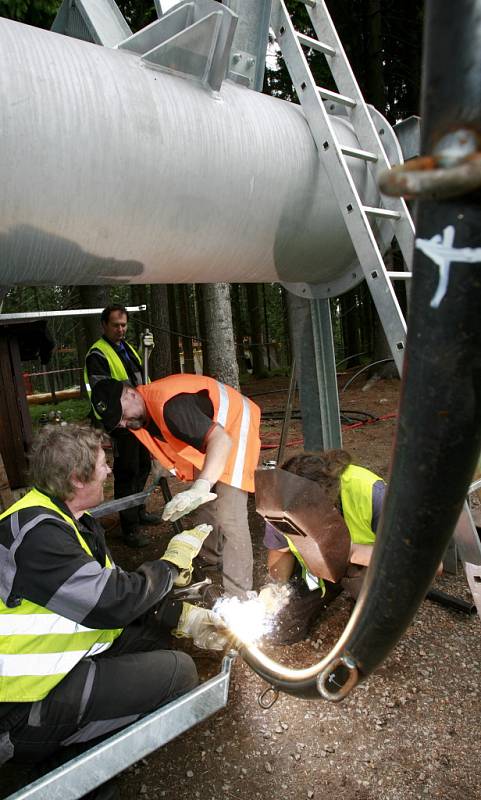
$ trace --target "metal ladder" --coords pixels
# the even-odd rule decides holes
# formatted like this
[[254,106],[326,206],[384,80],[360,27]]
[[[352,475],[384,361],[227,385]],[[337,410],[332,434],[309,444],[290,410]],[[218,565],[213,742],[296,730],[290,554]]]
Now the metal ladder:
[[[374,208],[362,204],[349,168],[348,159],[353,158],[365,161],[375,181],[379,172],[389,169],[390,165],[379,136],[325,4],[323,0],[300,0],[306,7],[317,38],[307,36],[295,30],[284,0],[273,0],[271,23],[285,62],[341,211],[354,248],[377,310],[397,367],[401,371],[405,345],[406,323],[390,279],[409,278],[414,241],[414,224],[403,199],[383,197],[382,207]],[[377,221],[387,222],[391,238],[396,237],[408,270],[404,272],[388,272],[372,228]],[[335,101],[347,109],[348,117],[360,144],[360,149],[343,146],[337,139],[323,100]],[[338,88],[336,92],[317,86],[305,56],[303,48],[315,50],[324,54],[334,80]]]

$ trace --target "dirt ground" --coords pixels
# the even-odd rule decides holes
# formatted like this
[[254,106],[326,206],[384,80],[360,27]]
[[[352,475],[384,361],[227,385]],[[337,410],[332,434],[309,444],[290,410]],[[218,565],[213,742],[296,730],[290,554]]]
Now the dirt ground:
[[[425,601],[402,641],[379,670],[340,704],[300,700],[282,694],[270,710],[262,710],[257,699],[266,686],[239,657],[233,664],[229,701],[226,709],[125,771],[118,779],[122,800],[139,796],[146,800],[230,800],[268,800],[284,798],[315,800],[329,795],[338,800],[478,800],[481,795],[481,770],[477,741],[480,719],[481,625],[477,616],[469,616]],[[387,419],[343,431],[344,446],[352,453],[354,462],[368,467],[387,479],[399,392],[398,380],[383,380],[364,387],[361,377],[341,397],[341,409],[348,415],[356,410]],[[330,606],[314,634],[303,643],[268,651],[286,665],[303,667],[320,660],[337,640],[350,616],[350,602],[341,594]],[[133,551],[122,546],[115,519],[105,520],[110,530],[108,537],[116,562],[128,570],[161,554],[170,532],[168,526],[147,529],[153,543],[142,551]],[[243,387],[246,393],[271,392],[254,398],[265,411],[283,410],[288,381],[278,378]],[[266,581],[265,552],[262,543],[263,526],[251,500],[251,520],[256,566],[255,589]],[[471,599],[464,575],[445,574],[436,580],[437,587],[456,596]],[[219,672],[222,657],[192,650],[202,681]],[[262,430],[263,442],[275,442],[279,436],[281,420],[265,419]],[[300,442],[300,422],[292,421],[288,442]],[[161,498],[154,494],[149,509],[161,509]],[[263,450],[262,459],[275,458],[276,450]]]

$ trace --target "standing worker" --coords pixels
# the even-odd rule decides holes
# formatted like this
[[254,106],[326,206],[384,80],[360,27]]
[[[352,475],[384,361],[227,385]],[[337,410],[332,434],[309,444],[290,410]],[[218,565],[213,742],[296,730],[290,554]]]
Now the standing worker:
[[205,376],[181,374],[160,379],[146,386],[129,387],[112,380],[99,381],[93,388],[92,403],[107,430],[128,429],[166,469],[174,468],[178,477],[185,481],[194,481],[190,488],[177,494],[165,507],[162,519],[174,521],[202,506],[201,521],[212,523],[214,529],[202,547],[200,564],[222,568],[224,588],[227,594],[242,597],[252,588],[253,556],[247,512],[248,492],[254,492],[254,475],[260,452],[259,428],[261,411],[258,406],[231,387]]
[[26,762],[39,762],[71,744],[84,743],[121,728],[195,687],[198,679],[194,663],[188,654],[171,649],[171,635],[192,638],[195,645],[207,649],[222,649],[225,640],[213,612],[173,599],[170,591],[176,583],[182,585],[209,527],[201,527],[173,536],[162,558],[144,563],[133,573],[117,568],[108,552],[102,527],[87,511],[103,500],[103,485],[109,472],[99,430],[70,424],[65,427],[46,427],[38,436],[31,453],[31,476],[34,488],[0,516],[0,764],[12,758]]
[[[127,382],[134,387],[143,384],[142,365],[140,356],[132,346],[125,341],[129,317],[127,309],[121,305],[109,305],[102,311],[101,318],[103,336],[92,345],[87,354],[85,364],[84,379],[89,397],[96,382],[106,378],[111,378],[117,381]],[[111,433],[114,457],[113,467],[114,483],[114,498],[120,498],[143,491],[151,466],[151,459],[149,453],[141,443],[121,428]],[[141,532],[140,525],[155,525],[161,522],[160,516],[147,512],[143,505],[119,511],[121,528],[124,540],[128,546],[137,548],[146,546],[150,540]],[[99,420],[99,416],[93,407],[94,417]]]

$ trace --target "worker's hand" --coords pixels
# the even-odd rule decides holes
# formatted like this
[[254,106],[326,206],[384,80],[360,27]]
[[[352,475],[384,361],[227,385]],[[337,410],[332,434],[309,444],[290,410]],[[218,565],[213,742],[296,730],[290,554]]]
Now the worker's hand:
[[190,489],[179,493],[170,501],[166,505],[162,517],[165,521],[169,520],[173,522],[196,509],[198,506],[216,499],[217,495],[210,491],[210,485],[208,481],[203,479],[198,479],[192,485]]
[[176,628],[171,633],[178,638],[184,637],[191,638],[196,646],[201,649],[223,650],[227,642],[227,632],[224,624],[221,618],[213,612],[207,609],[197,607],[189,603],[184,602],[182,605],[182,612]]
[[[198,554],[204,541],[212,530],[212,525],[202,524],[194,528],[183,532],[172,537],[161,559],[168,561],[178,567],[180,574],[176,580],[178,580],[183,571],[191,570],[192,566],[192,561]],[[176,585],[187,585],[187,583],[176,583]]]
[[259,592],[258,598],[263,604],[268,615],[275,615],[284,607],[288,604],[291,593],[291,587],[286,583],[272,583],[263,587]]

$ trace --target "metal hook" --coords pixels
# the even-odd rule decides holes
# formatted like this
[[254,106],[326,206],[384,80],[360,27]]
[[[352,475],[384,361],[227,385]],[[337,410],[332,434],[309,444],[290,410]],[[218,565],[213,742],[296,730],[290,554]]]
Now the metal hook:
[[[278,698],[279,694],[278,690],[272,686],[269,686],[259,695],[258,700],[259,706],[265,710],[270,708],[274,705]],[[273,695],[271,702],[268,703],[264,702],[264,698],[272,691]]]
[[357,666],[353,660],[347,656],[341,656],[330,662],[327,667],[322,670],[317,677],[317,687],[319,692],[323,698],[332,701],[339,701],[346,697],[354,686],[358,683],[359,677],[359,672]]

